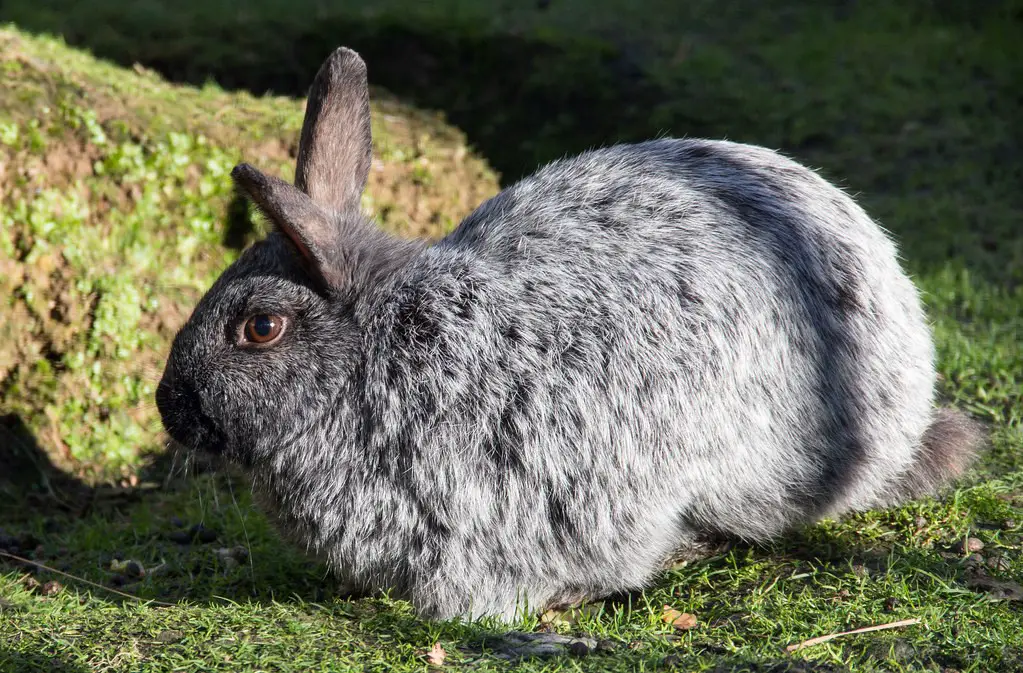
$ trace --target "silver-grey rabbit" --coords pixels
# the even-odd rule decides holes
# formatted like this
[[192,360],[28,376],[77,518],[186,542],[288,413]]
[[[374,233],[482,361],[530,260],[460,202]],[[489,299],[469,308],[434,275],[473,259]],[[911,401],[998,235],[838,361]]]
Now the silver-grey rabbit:
[[170,437],[192,450],[212,452],[244,467],[282,532],[321,558],[350,585],[361,590],[390,589],[430,618],[494,616],[507,620],[544,607],[646,586],[671,557],[708,533],[759,542],[825,516],[885,506],[930,493],[966,469],[981,437],[965,414],[935,408],[935,353],[919,294],[901,269],[890,238],[848,196],[811,171],[767,149],[727,142],[667,139],[604,148],[552,163],[483,204],[434,246],[390,237],[360,213],[360,199],[372,160],[366,66],[355,52],[340,48],[320,68],[310,92],[293,185],[241,163],[231,175],[275,227],[270,236],[246,250],[205,295],[175,340],[156,397]]

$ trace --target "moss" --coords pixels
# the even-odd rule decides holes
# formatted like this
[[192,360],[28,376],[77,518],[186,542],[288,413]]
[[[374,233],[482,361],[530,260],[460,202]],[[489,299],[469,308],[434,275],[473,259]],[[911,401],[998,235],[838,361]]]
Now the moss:
[[[288,176],[304,109],[299,101],[169,85],[145,69],[125,70],[87,56],[52,39],[31,37],[8,27],[0,31],[0,68],[7,79],[0,97],[0,138],[4,167],[0,273],[13,315],[25,318],[5,324],[2,358],[3,413],[15,413],[33,430],[54,462],[91,480],[116,478],[138,467],[162,442],[151,399],[171,337],[203,290],[259,231],[245,207],[238,209],[228,172],[241,158]],[[385,98],[373,107],[378,159],[365,204],[386,228],[403,235],[436,236],[485,196],[496,191],[496,177],[466,148],[463,137],[437,120]]]

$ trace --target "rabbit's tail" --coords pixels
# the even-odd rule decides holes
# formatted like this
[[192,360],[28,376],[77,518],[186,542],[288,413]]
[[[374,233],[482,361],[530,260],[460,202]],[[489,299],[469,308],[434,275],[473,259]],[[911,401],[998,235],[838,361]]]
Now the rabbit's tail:
[[894,500],[903,501],[933,494],[960,476],[972,465],[981,447],[984,436],[980,424],[961,411],[950,409],[938,409],[930,425],[923,435],[913,466],[901,477],[893,490]]

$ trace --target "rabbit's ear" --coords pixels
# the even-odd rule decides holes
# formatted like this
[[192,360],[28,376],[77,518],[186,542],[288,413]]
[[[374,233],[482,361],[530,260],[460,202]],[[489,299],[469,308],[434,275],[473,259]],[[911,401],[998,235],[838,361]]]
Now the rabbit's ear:
[[251,165],[243,163],[236,166],[231,173],[234,183],[247,194],[267,218],[294,243],[313,275],[328,288],[339,288],[342,278],[335,259],[330,256],[336,246],[337,226],[333,219],[305,193],[286,181],[263,173]]
[[310,90],[300,139],[295,178],[296,186],[310,196],[315,203],[327,211],[357,210],[365,187],[371,163],[371,125],[366,64],[355,51],[340,47],[331,54],[318,71]]

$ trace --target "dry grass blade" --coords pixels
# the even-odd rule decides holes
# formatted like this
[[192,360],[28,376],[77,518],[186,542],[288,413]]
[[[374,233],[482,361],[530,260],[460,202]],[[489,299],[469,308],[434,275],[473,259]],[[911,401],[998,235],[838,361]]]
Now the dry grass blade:
[[913,618],[890,623],[860,628],[813,638],[799,643],[787,646],[785,652],[790,653],[830,641],[831,640],[845,636],[863,633],[898,628],[918,624],[922,621],[917,618]]
[[174,607],[173,604],[152,599],[146,599],[102,585],[80,577],[55,569],[44,564],[15,555],[4,551],[0,551],[0,556],[8,558],[24,564],[32,565],[41,569],[87,585],[96,588],[142,603],[170,607]]

